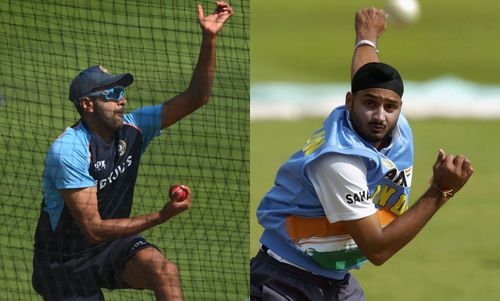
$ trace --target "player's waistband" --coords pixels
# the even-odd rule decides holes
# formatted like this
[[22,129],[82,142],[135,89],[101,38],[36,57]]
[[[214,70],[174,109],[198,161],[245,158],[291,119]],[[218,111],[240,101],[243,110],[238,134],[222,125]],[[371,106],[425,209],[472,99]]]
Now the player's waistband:
[[292,264],[284,262],[274,257],[276,256],[269,248],[262,244],[256,258],[258,260],[262,260],[271,264],[275,267],[293,275],[293,276],[302,280],[306,282],[311,282],[317,285],[321,285],[323,287],[343,287],[348,285],[350,277],[349,272],[345,275],[344,279],[340,280],[325,277],[314,273]]

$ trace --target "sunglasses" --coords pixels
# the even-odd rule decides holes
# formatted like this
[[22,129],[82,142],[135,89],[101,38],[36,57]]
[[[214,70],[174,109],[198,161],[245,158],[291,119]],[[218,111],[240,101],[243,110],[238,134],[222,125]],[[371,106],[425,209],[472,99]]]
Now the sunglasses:
[[125,91],[124,87],[120,86],[119,86],[100,91],[95,92],[88,95],[86,96],[98,97],[103,95],[104,101],[113,101],[117,102],[125,96]]

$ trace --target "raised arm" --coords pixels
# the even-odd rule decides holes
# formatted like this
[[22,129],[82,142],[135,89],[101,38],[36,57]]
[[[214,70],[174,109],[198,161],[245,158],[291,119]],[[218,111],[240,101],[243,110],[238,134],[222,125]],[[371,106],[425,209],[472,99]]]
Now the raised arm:
[[166,102],[163,107],[162,116],[162,128],[168,127],[207,103],[210,96],[215,72],[216,58],[216,45],[217,35],[223,27],[225,23],[233,14],[231,6],[223,1],[217,1],[215,10],[212,14],[205,16],[202,6],[198,4],[198,20],[202,30],[202,41],[198,61],[193,73],[191,81],[188,89]]
[[65,189],[59,190],[72,216],[78,225],[82,233],[90,244],[96,244],[115,239],[136,234],[157,225],[165,222],[176,215],[186,210],[190,207],[190,202],[191,192],[187,186],[181,186],[188,192],[186,200],[179,200],[174,197],[165,205],[161,211],[145,215],[119,219],[102,219],[99,213],[96,191],[96,187],[92,187],[77,189]]
[[366,9],[363,9],[357,12],[355,18],[355,34],[356,32],[355,47],[351,67],[351,79],[359,68],[369,62],[379,62],[379,58],[377,48],[378,39],[386,29],[386,13],[381,9],[370,8]]
[[442,192],[451,190],[454,193],[458,192],[465,184],[473,173],[473,169],[469,160],[463,156],[445,155],[444,150],[439,150],[438,157],[433,167],[433,177],[432,182],[435,187],[430,187],[416,203],[406,212],[402,215],[398,217],[383,229],[376,214],[361,219],[344,222],[347,231],[353,238],[366,257],[375,265],[381,265],[412,240],[421,230],[442,205],[452,196]]

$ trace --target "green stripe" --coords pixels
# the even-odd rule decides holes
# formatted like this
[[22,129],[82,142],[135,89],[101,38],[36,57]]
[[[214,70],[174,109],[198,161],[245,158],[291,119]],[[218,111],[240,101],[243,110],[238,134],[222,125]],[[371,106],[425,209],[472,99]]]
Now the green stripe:
[[348,269],[352,267],[366,262],[367,260],[358,248],[354,249],[348,250],[325,252],[319,252],[313,249],[309,249],[306,254],[308,254],[313,260],[315,262],[322,267],[331,270],[335,270],[339,271]]

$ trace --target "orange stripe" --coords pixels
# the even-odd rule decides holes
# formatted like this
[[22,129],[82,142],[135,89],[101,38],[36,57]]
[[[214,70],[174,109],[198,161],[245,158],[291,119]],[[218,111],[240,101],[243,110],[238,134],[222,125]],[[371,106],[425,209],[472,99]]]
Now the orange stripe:
[[383,208],[377,211],[377,215],[378,215],[380,221],[380,225],[383,227],[387,225],[393,221],[397,216],[397,215]]
[[[297,241],[301,239],[313,237],[323,237],[336,236],[348,234],[345,229],[344,223],[341,221],[334,223],[330,223],[326,217],[316,217],[318,218],[295,216],[291,215],[286,218],[286,226],[289,236],[293,241]],[[376,211],[382,227],[387,225],[395,219],[396,215],[384,209]]]

